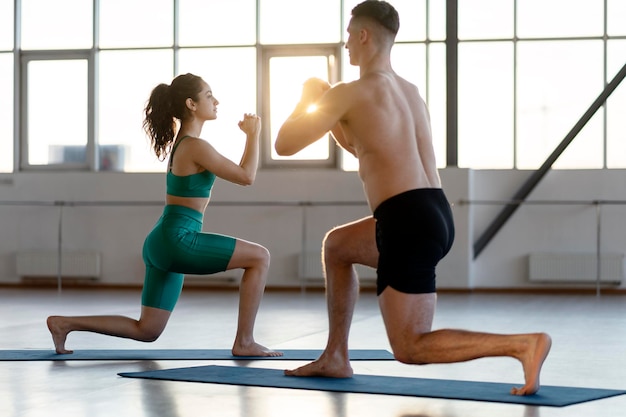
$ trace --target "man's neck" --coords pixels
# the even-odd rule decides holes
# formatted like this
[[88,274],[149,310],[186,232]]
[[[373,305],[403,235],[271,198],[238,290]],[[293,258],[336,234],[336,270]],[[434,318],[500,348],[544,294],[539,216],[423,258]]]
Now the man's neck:
[[371,55],[366,61],[359,64],[360,72],[360,78],[368,74],[378,72],[393,72],[390,60],[390,51],[383,52],[379,50],[378,52]]
[[384,63],[373,63],[368,65],[364,65],[360,66],[360,76],[361,78],[369,74],[376,73],[393,73],[393,70],[389,62]]

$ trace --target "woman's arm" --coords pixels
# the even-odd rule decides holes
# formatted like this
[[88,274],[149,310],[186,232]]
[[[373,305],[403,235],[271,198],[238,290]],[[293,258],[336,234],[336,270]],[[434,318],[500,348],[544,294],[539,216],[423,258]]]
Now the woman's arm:
[[193,154],[194,162],[205,169],[212,172],[217,176],[225,180],[241,185],[251,185],[255,181],[259,158],[259,139],[261,128],[261,120],[259,116],[250,114],[246,114],[241,122],[239,122],[239,127],[246,135],[246,143],[242,157],[239,164],[237,164],[222,155],[212,146],[208,142],[201,140],[197,141],[193,150]]

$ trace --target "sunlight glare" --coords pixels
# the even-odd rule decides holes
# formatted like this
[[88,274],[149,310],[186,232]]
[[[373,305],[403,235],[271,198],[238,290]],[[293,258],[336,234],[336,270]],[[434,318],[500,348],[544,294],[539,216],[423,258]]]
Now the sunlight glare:
[[277,160],[281,159],[302,160],[323,160],[329,158],[329,149],[328,138],[316,142],[299,151],[296,155],[288,157],[282,157],[275,153],[274,144],[278,129],[291,113],[295,104],[299,101],[303,81],[314,76],[327,81],[328,75],[328,57],[323,55],[310,55],[308,56],[275,56],[270,59],[270,136],[272,140],[272,158]]

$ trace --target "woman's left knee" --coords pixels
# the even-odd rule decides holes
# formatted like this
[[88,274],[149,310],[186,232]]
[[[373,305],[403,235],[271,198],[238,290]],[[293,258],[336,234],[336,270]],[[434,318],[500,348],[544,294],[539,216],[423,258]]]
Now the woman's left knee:
[[263,246],[256,244],[254,250],[254,257],[259,266],[265,269],[269,268],[271,256],[269,250]]

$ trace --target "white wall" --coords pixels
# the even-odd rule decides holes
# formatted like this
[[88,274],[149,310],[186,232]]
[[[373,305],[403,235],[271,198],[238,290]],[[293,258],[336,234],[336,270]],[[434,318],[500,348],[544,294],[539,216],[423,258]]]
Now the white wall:
[[[0,176],[0,201],[49,202],[59,201],[80,202],[112,201],[129,203],[122,206],[109,205],[75,206],[0,205],[0,282],[19,282],[15,267],[15,252],[29,249],[57,251],[59,219],[62,209],[62,241],[64,250],[93,249],[103,254],[101,283],[139,285],[143,279],[141,249],[144,238],[160,215],[164,189],[163,174],[81,173],[20,173]],[[472,258],[472,244],[502,207],[491,205],[464,204],[468,200],[508,200],[531,173],[526,171],[473,171],[462,169],[441,170],[442,179],[455,216],[456,236],[454,247],[438,268],[438,284],[440,288],[523,288],[539,285],[527,281],[526,257],[533,251],[594,252],[596,245],[596,208],[592,205],[526,205],[521,207],[476,260]],[[324,233],[334,226],[369,214],[357,174],[324,170],[261,170],[253,187],[241,187],[218,180],[214,189],[212,202],[205,214],[205,230],[228,234],[261,243],[272,252],[272,261],[268,287],[298,287],[302,283],[298,276],[298,257],[301,252],[319,250]],[[625,171],[616,170],[550,171],[529,198],[535,200],[626,200]],[[602,249],[607,252],[626,252],[626,205],[607,205],[602,207]],[[340,202],[339,206],[302,204]],[[232,276],[231,272],[207,279]],[[132,203],[154,201],[152,205]]]
[[[505,288],[515,288],[532,286],[527,279],[527,255],[532,252],[582,252],[595,253],[597,245],[598,206],[591,204],[569,205],[522,205],[473,263],[473,282],[476,287]],[[613,200],[617,202],[626,203],[626,170],[555,170],[548,173],[526,200],[543,201],[549,200],[572,201]],[[532,172],[520,171],[473,171],[473,200],[494,200],[510,198]],[[626,204],[607,204],[601,206],[600,216],[601,250],[607,253],[626,253]],[[472,226],[474,238],[478,237],[500,210],[502,206],[473,205]]]

